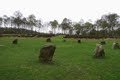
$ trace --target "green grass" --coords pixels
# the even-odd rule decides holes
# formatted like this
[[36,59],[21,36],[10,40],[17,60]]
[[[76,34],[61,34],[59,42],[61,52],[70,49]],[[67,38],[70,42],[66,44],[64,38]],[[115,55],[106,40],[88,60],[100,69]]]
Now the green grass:
[[[45,64],[39,63],[38,59],[39,53],[40,48],[45,44],[46,44],[45,38],[19,38],[18,45],[15,45],[11,44],[11,41],[15,38],[0,38],[0,45],[4,45],[5,46],[0,46],[0,80],[120,80],[120,50],[113,50],[112,47],[112,42],[117,40],[109,39],[105,39],[106,43],[107,42],[105,46],[104,44],[104,48],[106,53],[106,57],[103,59],[94,59],[93,56],[93,51],[95,47],[96,43],[97,43],[101,40],[89,39],[82,39],[82,43],[80,44],[79,45],[75,39],[67,39],[67,41],[65,42],[63,42],[61,36],[59,36],[57,37],[52,38],[52,43],[56,45],[57,48],[56,49],[53,59],[53,63],[51,64]],[[118,39],[117,41],[119,42],[120,40]]]

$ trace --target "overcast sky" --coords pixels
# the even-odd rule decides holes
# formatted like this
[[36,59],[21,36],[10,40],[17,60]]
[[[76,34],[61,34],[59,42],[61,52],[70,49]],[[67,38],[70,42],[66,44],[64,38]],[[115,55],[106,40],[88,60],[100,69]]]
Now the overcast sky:
[[90,18],[93,22],[98,19],[104,14],[113,13],[118,13],[116,14],[120,15],[120,0],[0,0],[0,16],[3,16],[5,14],[9,16],[13,15],[14,11],[16,11],[20,10],[20,12],[22,12],[24,16],[31,15],[29,14],[34,14],[37,18],[41,18],[44,21],[48,21],[56,19],[56,21],[57,19],[60,23],[65,17],[71,19],[73,21],[80,21],[80,19],[85,19],[83,20],[88,21]]

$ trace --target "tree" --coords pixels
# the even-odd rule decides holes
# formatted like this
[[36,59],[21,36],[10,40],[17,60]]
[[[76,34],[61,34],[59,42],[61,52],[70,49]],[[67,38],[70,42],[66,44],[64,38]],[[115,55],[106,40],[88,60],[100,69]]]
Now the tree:
[[24,17],[22,20],[22,26],[25,30],[27,26],[27,19]]
[[72,26],[69,30],[69,35],[72,35],[73,33],[73,28]]
[[58,24],[57,20],[53,20],[55,21],[50,21],[50,24],[52,28],[52,30],[54,33],[55,34],[56,33],[55,29],[57,28]]
[[108,23],[109,34],[111,30],[112,34],[111,36],[113,37],[114,35],[114,28],[117,27],[118,27],[119,19],[119,15],[115,13],[111,13],[113,14],[110,14],[102,16],[103,19],[106,20],[107,24]]
[[101,28],[102,30],[101,29],[102,32],[100,33],[104,35],[102,36],[106,36],[107,34],[106,30],[107,31],[108,24],[106,20],[102,19],[98,19],[96,22],[96,26]]
[[15,19],[12,15],[10,18],[10,24],[11,28],[14,27],[15,27],[14,20]]
[[64,18],[60,26],[61,26],[61,27],[64,32],[65,35],[67,33],[67,29],[68,31],[71,27],[72,23],[69,19],[65,18]]
[[40,32],[41,27],[43,26],[42,23],[41,19],[37,19],[39,20],[36,20],[36,27],[38,28],[38,32]]
[[84,25],[83,30],[85,34],[88,34],[93,28],[93,24],[89,22],[88,22],[84,23]]
[[32,32],[33,30],[33,26],[36,26],[36,18],[34,14],[32,14],[28,16],[28,24],[31,30]]
[[82,18],[79,22],[73,24],[74,29],[77,35],[83,35],[83,33],[84,21]]
[[2,25],[3,20],[1,16],[0,18],[0,28]]
[[14,20],[13,21],[16,26],[18,29],[19,31],[19,29],[22,24],[22,13],[19,11],[15,11],[14,14]]
[[8,22],[7,21],[8,17],[9,16],[5,15],[3,17],[4,28],[5,26],[7,29]]
[[79,35],[81,33],[82,27],[80,23],[75,23],[73,26],[75,30],[77,35]]

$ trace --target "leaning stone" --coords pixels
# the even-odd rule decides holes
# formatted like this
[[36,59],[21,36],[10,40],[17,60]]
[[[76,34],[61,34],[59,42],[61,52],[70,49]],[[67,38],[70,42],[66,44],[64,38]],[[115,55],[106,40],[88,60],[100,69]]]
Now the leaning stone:
[[113,49],[120,49],[120,47],[119,43],[114,42],[112,46]]
[[47,38],[46,41],[47,42],[51,42],[51,38]]
[[46,45],[44,45],[40,50],[39,61],[45,63],[51,62],[56,48],[54,45],[48,44]]
[[12,42],[13,44],[17,44],[18,43],[18,39],[14,39]]
[[96,44],[96,47],[94,51],[94,58],[101,58],[105,56],[105,53],[103,48],[101,44]]

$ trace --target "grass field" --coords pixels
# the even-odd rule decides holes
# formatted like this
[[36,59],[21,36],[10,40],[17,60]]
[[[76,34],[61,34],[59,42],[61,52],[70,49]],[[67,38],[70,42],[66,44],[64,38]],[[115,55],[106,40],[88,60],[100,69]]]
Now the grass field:
[[[57,48],[56,49],[53,59],[53,63],[51,64],[43,64],[38,62],[39,51],[42,46],[42,45],[46,44],[45,38],[18,38],[18,44],[16,45],[11,44],[11,43],[14,38],[10,38],[4,37],[6,38],[0,38],[0,45],[4,45],[5,46],[0,46],[0,80],[120,80],[120,50],[113,50],[112,47],[112,42],[116,40],[110,39],[105,39],[106,43],[107,44],[103,46],[105,50],[106,56],[104,59],[94,59],[93,56],[93,51],[95,47],[96,43],[97,43],[101,40],[89,39],[82,39],[82,43],[80,44],[79,45],[75,39],[67,39],[67,41],[65,42],[63,42],[61,36],[59,36],[57,37],[52,38],[53,44],[55,44]],[[120,42],[120,38],[116,41]]]

